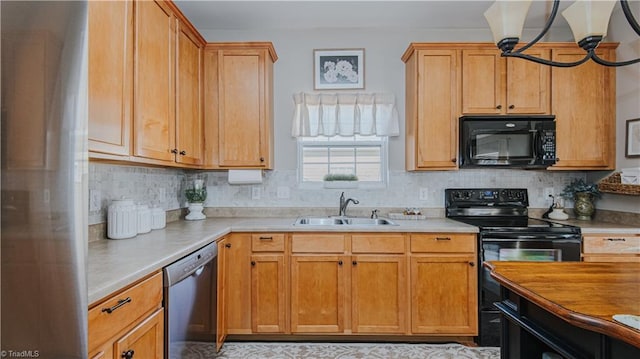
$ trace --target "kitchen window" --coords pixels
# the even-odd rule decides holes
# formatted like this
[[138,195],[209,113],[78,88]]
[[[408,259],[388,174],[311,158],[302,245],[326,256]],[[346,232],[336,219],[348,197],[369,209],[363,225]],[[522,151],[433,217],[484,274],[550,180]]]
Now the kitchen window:
[[299,183],[306,188],[320,188],[323,184],[323,179],[326,174],[355,174],[358,178],[358,187],[386,187],[388,167],[388,148],[386,136],[372,136],[354,135],[352,136],[338,136],[298,137],[298,169]]

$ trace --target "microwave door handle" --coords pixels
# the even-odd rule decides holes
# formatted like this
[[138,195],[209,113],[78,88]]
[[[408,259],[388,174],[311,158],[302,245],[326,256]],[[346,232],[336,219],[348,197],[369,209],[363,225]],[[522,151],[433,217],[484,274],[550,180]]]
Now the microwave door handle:
[[538,159],[541,154],[543,153],[542,140],[543,139],[542,132],[541,130],[537,130],[534,136],[534,150],[533,148],[534,156],[532,156],[536,159]]

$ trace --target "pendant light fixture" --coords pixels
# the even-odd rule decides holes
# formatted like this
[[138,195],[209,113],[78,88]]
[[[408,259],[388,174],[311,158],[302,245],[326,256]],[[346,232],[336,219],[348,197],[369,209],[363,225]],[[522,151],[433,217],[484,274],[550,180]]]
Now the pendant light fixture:
[[[502,52],[502,56],[522,58],[527,60],[546,65],[560,67],[571,67],[580,65],[590,59],[601,65],[614,67],[640,63],[640,58],[628,61],[616,62],[607,61],[597,56],[594,50],[606,35],[610,17],[616,2],[615,0],[580,0],[576,1],[562,12],[572,31],[577,44],[586,51],[585,57],[579,61],[566,63],[548,60],[522,53],[539,41],[549,30],[557,15],[560,0],[554,0],[552,10],[542,31],[530,42],[518,49],[513,50],[520,39],[526,17],[532,0],[517,1],[503,0],[497,0],[484,14],[490,26],[497,46]],[[640,26],[632,14],[627,0],[620,0],[621,7],[628,23],[640,37]]]

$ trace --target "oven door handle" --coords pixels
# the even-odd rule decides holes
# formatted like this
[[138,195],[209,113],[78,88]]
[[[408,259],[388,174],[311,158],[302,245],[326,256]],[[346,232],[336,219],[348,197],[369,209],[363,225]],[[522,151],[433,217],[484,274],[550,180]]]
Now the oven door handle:
[[581,237],[578,235],[559,235],[537,234],[517,235],[517,236],[506,234],[502,235],[498,234],[497,235],[492,234],[492,235],[487,237],[483,236],[482,241],[483,243],[488,242],[498,242],[537,241],[541,240],[558,242],[559,243],[581,243]]

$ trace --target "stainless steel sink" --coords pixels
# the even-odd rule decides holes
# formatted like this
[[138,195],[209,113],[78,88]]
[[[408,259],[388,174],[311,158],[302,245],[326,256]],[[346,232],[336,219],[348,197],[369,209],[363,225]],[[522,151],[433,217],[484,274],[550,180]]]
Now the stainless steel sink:
[[388,219],[384,218],[370,218],[348,217],[299,217],[293,225],[303,225],[336,226],[379,226],[398,225]]
[[344,223],[341,218],[323,217],[301,217],[296,220],[295,225],[343,225]]
[[385,218],[344,218],[345,224],[350,225],[374,226],[385,225],[398,225],[391,221]]

